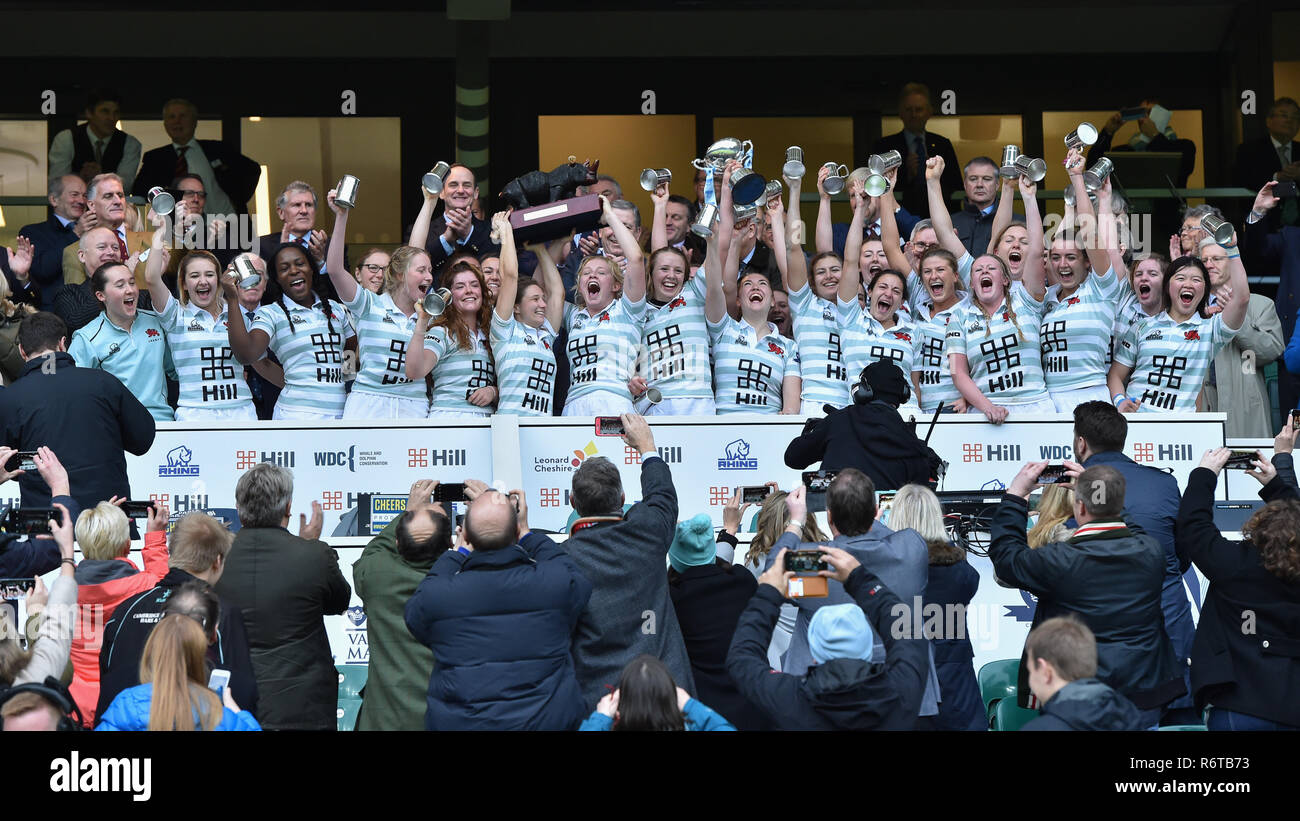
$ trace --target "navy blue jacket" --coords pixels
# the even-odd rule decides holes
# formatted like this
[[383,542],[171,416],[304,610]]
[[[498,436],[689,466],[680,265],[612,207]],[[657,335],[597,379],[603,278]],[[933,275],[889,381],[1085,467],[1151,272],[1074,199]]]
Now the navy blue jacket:
[[413,637],[432,649],[438,662],[430,679],[427,697],[426,729],[432,730],[574,730],[589,713],[578,684],[570,648],[573,631],[593,589],[566,553],[542,534],[528,533],[517,545],[493,551],[475,551],[467,556],[452,549],[438,558],[407,604],[404,618]]
[[[961,637],[951,636],[930,639],[940,691],[939,713],[934,719],[936,730],[988,730],[987,720],[973,665],[973,650],[969,636],[969,621],[963,616]],[[949,622],[947,615],[949,607],[960,606],[964,615],[979,587],[979,574],[963,557],[951,565],[931,564],[924,598],[925,612],[929,612],[932,604],[941,608],[945,633]]]
[[[44,222],[29,224],[19,229],[19,235],[26,237],[33,243],[34,251],[27,288],[19,288],[16,279],[10,276],[9,281],[11,288],[20,301],[32,302],[42,310],[52,311],[55,294],[63,283],[62,256],[67,247],[80,239],[71,227],[64,227],[57,217],[52,214]],[[34,299],[24,299],[24,294],[35,290]]]
[[[27,579],[50,572],[58,568],[61,563],[61,554],[56,542],[53,538],[22,539],[18,534],[0,533],[0,578],[22,578]],[[75,500],[68,496],[57,496],[52,500],[67,507],[71,522],[75,522],[82,510]]]
[[1145,730],[1139,711],[1129,700],[1109,686],[1095,678],[1074,680],[1065,685],[1043,705],[1041,715],[1025,724],[1021,729],[1027,731],[1128,731]]

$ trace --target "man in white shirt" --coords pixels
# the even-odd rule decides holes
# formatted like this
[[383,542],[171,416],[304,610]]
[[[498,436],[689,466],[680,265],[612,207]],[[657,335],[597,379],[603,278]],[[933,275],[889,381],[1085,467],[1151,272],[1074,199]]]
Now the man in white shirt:
[[121,97],[116,91],[109,89],[96,89],[89,94],[85,112],[87,122],[57,134],[50,145],[48,174],[51,180],[71,173],[77,174],[87,183],[100,174],[113,173],[122,178],[125,189],[129,190],[134,182],[141,159],[142,146],[139,140],[117,129],[116,125],[120,117]]
[[179,180],[188,174],[196,175],[202,180],[206,195],[205,209],[207,213],[221,215],[247,213],[247,201],[253,196],[261,171],[259,164],[217,140],[196,140],[195,135],[198,122],[198,110],[194,104],[185,99],[171,99],[163,107],[163,125],[171,143],[146,153],[132,193],[143,198],[152,187],[175,189]]

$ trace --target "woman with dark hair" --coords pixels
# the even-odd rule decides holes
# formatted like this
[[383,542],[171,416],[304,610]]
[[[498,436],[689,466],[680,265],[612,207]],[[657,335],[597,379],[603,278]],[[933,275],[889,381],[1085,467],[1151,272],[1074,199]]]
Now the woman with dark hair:
[[461,260],[450,265],[442,275],[442,284],[452,293],[443,313],[431,318],[422,302],[415,304],[419,315],[407,346],[406,377],[419,382],[432,373],[433,389],[429,416],[478,418],[490,416],[498,397],[495,368],[489,337],[493,308],[487,296],[487,286],[476,263]]
[[734,727],[721,716],[677,686],[666,666],[657,658],[644,654],[634,659],[624,670],[618,688],[601,699],[596,709],[579,727],[579,731],[676,731],[689,730],[712,731],[735,731]]
[[499,286],[496,292],[490,333],[499,392],[498,413],[537,416],[551,416],[554,402],[556,359],[554,348],[556,329],[564,321],[564,288],[562,278],[549,252],[539,247],[536,254],[543,280],[519,277],[518,254],[507,212],[493,214],[493,229],[500,242]]
[[[272,419],[341,419],[346,400],[343,375],[344,347],[355,349],[355,332],[352,319],[342,304],[316,294],[312,288],[315,267],[306,250],[296,243],[284,243],[275,252],[271,267],[274,278],[268,285],[264,309],[257,312],[250,328],[245,329],[243,323],[233,323],[228,327],[231,346],[239,362],[250,363],[259,360],[270,348],[284,368],[285,387],[276,403]],[[238,294],[233,274],[226,274],[221,279],[228,303],[238,303]]]
[[[986,718],[973,665],[973,650],[969,636],[969,624],[965,614],[979,586],[979,573],[967,562],[965,551],[951,543],[945,530],[942,508],[934,492],[922,485],[910,484],[900,489],[894,497],[889,515],[889,528],[895,532],[912,528],[926,541],[929,554],[929,571],[923,608],[927,615],[932,605],[942,611],[944,629],[954,625],[959,632],[955,635],[944,634],[931,640],[935,670],[939,680],[941,700],[938,715],[925,720],[935,730],[988,730]],[[947,615],[954,610],[962,614],[959,621]]]
[[1169,259],[1160,253],[1152,253],[1143,259],[1136,261],[1129,276],[1130,287],[1124,292],[1117,310],[1112,333],[1112,356],[1120,340],[1129,330],[1141,320],[1159,315],[1166,308],[1162,286],[1169,264]]
[[1167,309],[1156,316],[1139,320],[1118,342],[1108,376],[1108,383],[1113,402],[1121,412],[1195,412],[1202,385],[1215,355],[1236,336],[1245,321],[1250,292],[1235,235],[1224,247],[1228,253],[1227,298],[1219,301],[1223,311],[1209,315],[1205,308],[1211,292],[1210,277],[1202,262],[1193,257],[1181,257],[1170,264],[1160,286]]
[[1176,543],[1180,559],[1192,562],[1210,580],[1191,651],[1191,686],[1197,708],[1209,708],[1207,725],[1212,730],[1300,730],[1300,653],[1296,649],[1300,626],[1300,499],[1292,459],[1296,431],[1289,418],[1276,439],[1272,462],[1260,455],[1249,474],[1263,484],[1259,495],[1269,503],[1253,515],[1241,531],[1245,541],[1226,541],[1213,521],[1213,504],[1218,475],[1232,453],[1227,447],[1208,450],[1188,479],[1175,526]]
[[150,633],[142,654],[140,678],[143,683],[120,692],[105,712],[96,730],[105,731],[228,731],[256,731],[262,728],[249,713],[241,711],[231,696],[229,687],[223,688],[221,697],[207,688],[208,673],[205,656],[209,639],[203,626],[188,614],[172,613],[163,617]]

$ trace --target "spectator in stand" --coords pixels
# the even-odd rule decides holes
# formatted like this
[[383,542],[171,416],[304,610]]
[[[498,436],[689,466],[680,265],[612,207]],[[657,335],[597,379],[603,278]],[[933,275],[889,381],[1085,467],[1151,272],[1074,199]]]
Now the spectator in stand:
[[1255,258],[1272,265],[1279,275],[1276,304],[1283,337],[1289,342],[1284,357],[1285,370],[1279,369],[1279,401],[1283,411],[1300,406],[1300,383],[1296,380],[1300,372],[1300,348],[1293,348],[1295,326],[1300,304],[1300,227],[1293,225],[1284,226],[1270,233],[1267,217],[1283,201],[1272,193],[1277,183],[1269,181],[1261,188],[1245,221],[1244,238]]
[[[970,254],[977,256],[992,251],[990,247],[1000,182],[998,165],[987,156],[979,156],[969,161],[963,168],[962,175],[965,197],[962,209],[952,215],[951,220],[960,240]],[[910,229],[900,225],[900,231],[905,233]],[[1012,220],[1023,221],[1020,217],[1013,215]]]
[[50,145],[48,173],[51,179],[69,174],[77,174],[88,183],[97,175],[109,173],[121,176],[125,190],[131,187],[140,164],[142,148],[140,140],[117,129],[117,124],[121,117],[122,98],[115,89],[101,88],[89,92],[84,112],[87,122],[56,134]]
[[899,99],[899,116],[903,124],[903,131],[879,139],[872,152],[878,154],[893,150],[899,151],[904,160],[899,169],[898,183],[899,199],[917,218],[931,217],[931,207],[927,197],[924,171],[927,159],[936,156],[944,157],[946,171],[942,179],[943,203],[951,203],[951,195],[962,186],[955,151],[949,139],[924,129],[933,112],[929,88],[921,83],[908,83],[901,89]]
[[[831,546],[848,552],[856,562],[861,562],[910,605],[926,595],[928,580],[928,551],[922,536],[911,530],[893,531],[876,520],[875,489],[870,479],[858,469],[846,468],[839,471],[826,494],[828,524],[832,534]],[[801,597],[795,600],[799,613],[789,650],[784,660],[783,671],[800,677],[817,660],[813,652],[810,623],[817,612],[825,606],[853,603],[855,597],[836,575],[837,584],[829,584],[828,596],[819,598]],[[799,539],[807,517],[806,488],[799,486],[785,498],[791,520],[774,548],[807,550],[820,549],[817,544],[800,544]],[[920,717],[937,715],[940,695],[932,650],[927,650],[918,705]],[[888,647],[879,633],[875,641],[872,658],[876,663],[885,662]],[[768,556],[765,572],[770,571],[781,556]]]
[[[1237,149],[1235,168],[1235,185],[1255,191],[1270,181],[1295,181],[1300,178],[1300,142],[1295,139],[1300,129],[1300,105],[1291,97],[1281,97],[1272,102],[1268,110],[1265,121],[1267,135],[1243,142]],[[1296,206],[1296,199],[1291,199],[1279,215],[1270,215],[1269,226],[1274,231],[1284,225],[1295,226],[1300,218],[1300,210]]]
[[96,730],[105,731],[176,731],[181,730],[254,731],[262,729],[250,713],[242,711],[231,695],[231,687],[222,688],[220,696],[208,689],[205,653],[209,640],[204,628],[210,628],[217,615],[213,612],[206,623],[180,613],[166,614],[150,634],[144,648],[141,664],[141,678],[146,682],[122,691],[110,705]]
[[97,224],[98,218],[94,211],[88,208],[86,197],[86,183],[77,175],[69,174],[52,178],[49,183],[48,198],[52,211],[45,221],[23,226],[19,231],[19,236],[27,238],[33,245],[33,255],[28,278],[24,283],[15,276],[9,279],[18,301],[29,302],[44,311],[52,308],[55,294],[63,283],[63,251]]
[[[91,179],[87,191],[87,207],[95,214],[96,226],[106,228],[113,232],[118,246],[117,261],[125,262],[134,276],[137,287],[141,290],[145,289],[144,269],[140,259],[142,252],[149,247],[152,239],[152,231],[131,230],[127,222],[131,206],[127,203],[123,180],[117,174],[102,174]],[[91,260],[78,253],[85,247],[71,244],[63,249],[62,262],[63,277],[65,285],[73,285],[88,280],[98,266],[90,264]]]
[[[287,184],[276,200],[277,216],[282,222],[281,231],[259,237],[258,244],[254,249],[267,264],[268,270],[276,271],[275,259],[281,247],[287,243],[300,247],[307,254],[314,272],[310,282],[311,288],[324,297],[337,301],[338,297],[326,267],[326,255],[330,236],[324,231],[316,228],[318,201],[315,189],[309,184],[299,179]],[[268,298],[275,296],[269,293]]]
[[[206,588],[219,580],[224,570],[234,536],[220,521],[201,511],[182,516],[174,525],[170,535],[168,571],[154,587],[122,602],[105,624],[102,645],[99,651],[100,685],[97,713],[101,716],[119,693],[140,683],[140,664],[146,641],[163,614],[181,592],[196,585]],[[252,714],[257,714],[257,689],[243,616],[238,608],[214,598],[220,612],[208,627],[213,639],[205,652],[212,667],[230,671],[229,687],[236,701]]]
[[[82,268],[83,280],[75,284],[65,284],[58,287],[53,298],[52,311],[62,319],[72,333],[98,319],[104,307],[95,296],[92,274],[98,268],[113,262],[123,262],[121,247],[117,242],[111,229],[103,226],[87,230],[76,243],[77,259]],[[128,268],[132,268],[136,262],[133,258],[125,261]]]
[[241,527],[233,543],[225,569],[215,588],[221,599],[244,613],[259,698],[260,723],[267,729],[335,730],[338,680],[322,617],[344,613],[352,593],[338,566],[337,552],[319,540],[323,519],[319,502],[312,502],[312,519],[300,514],[298,537],[288,532],[294,481],[289,469],[262,462],[243,474],[236,485],[236,504]]
[[149,412],[117,378],[101,371],[77,367],[66,349],[66,328],[58,316],[40,311],[24,320],[19,332],[19,345],[27,364],[20,378],[0,393],[0,442],[17,450],[32,451],[45,446],[62,457],[69,484],[58,487],[46,476],[23,475],[20,479],[22,507],[48,507],[52,495],[70,494],[81,509],[89,508],[115,495],[131,498],[124,452],[143,456],[154,442],[155,423]]
[[206,192],[206,203],[212,214],[247,214],[247,201],[252,198],[261,174],[260,164],[230,148],[221,140],[195,140],[195,134],[198,122],[198,108],[185,99],[171,99],[164,104],[162,111],[164,129],[171,143],[144,154],[139,174],[132,189],[134,195],[143,197],[154,186],[173,190],[187,175],[194,174]]
[[74,718],[65,715],[65,707],[75,709],[75,705],[66,695],[66,691],[57,681],[50,677],[44,684],[28,683],[0,693],[0,729],[11,731],[34,731],[49,732],[73,729]]
[[787,338],[793,338],[792,318],[790,309],[789,296],[784,287],[772,286],[772,302],[768,317],[768,321],[776,326],[778,333]]
[[1300,621],[1300,550],[1296,545],[1296,533],[1300,531],[1300,494],[1297,490],[1292,453],[1296,431],[1288,415],[1287,423],[1275,440],[1272,463],[1260,456],[1250,474],[1263,484],[1259,495],[1269,503],[1254,514],[1242,530],[1245,542],[1226,541],[1213,522],[1212,509],[1217,477],[1231,454],[1227,448],[1210,449],[1189,477],[1178,515],[1177,530],[1179,554],[1196,565],[1210,582],[1192,649],[1191,681],[1197,708],[1209,706],[1208,727],[1212,730],[1300,730],[1300,655],[1294,653],[1296,626]]
[[[932,605],[944,614],[942,636],[930,636],[941,699],[938,715],[919,724],[938,730],[988,730],[987,721],[973,664],[973,651],[966,614],[979,586],[979,574],[967,561],[965,551],[950,541],[945,530],[943,511],[936,493],[922,485],[908,484],[898,490],[889,511],[889,524],[895,531],[914,530],[925,540],[930,558],[923,612],[930,613]],[[959,623],[950,618],[953,611],[961,614]],[[954,625],[957,631],[952,635],[945,632]]]
[[371,540],[353,566],[353,581],[366,613],[367,641],[369,649],[368,676],[356,725],[358,730],[422,730],[427,708],[425,698],[435,661],[432,651],[412,636],[405,623],[405,607],[436,561],[451,548],[451,524],[442,505],[430,502],[438,481],[420,480],[412,484],[405,510]]
[[407,627],[416,639],[432,649],[437,664],[428,683],[426,730],[570,730],[578,725],[586,711],[569,647],[575,627],[591,593],[591,586],[569,555],[543,535],[529,532],[526,502],[521,490],[503,494],[480,482],[466,483],[466,495],[471,497],[462,531],[464,547],[442,553],[407,603],[405,613]]
[[1072,615],[1047,619],[1032,630],[1025,644],[1025,658],[1029,667],[1028,680],[1033,695],[1042,708],[1041,714],[1020,728],[1027,731],[1116,731],[1145,729],[1139,712],[1128,699],[1097,678],[1098,657],[1096,639],[1085,623]]
[[[1069,542],[1052,544],[1031,550],[1026,543],[1027,500],[1048,462],[1028,462],[1011,483],[993,517],[989,555],[999,578],[1038,596],[1034,627],[1054,616],[1076,612],[1097,636],[1099,661],[1098,677],[1127,697],[1142,711],[1142,727],[1156,726],[1164,707],[1185,693],[1183,677],[1161,618],[1161,593],[1164,574],[1164,553],[1156,538],[1129,529],[1121,516],[1126,498],[1124,477],[1116,468],[1103,464],[1080,471],[1076,463],[1067,463],[1075,479],[1075,519],[1080,525]],[[1027,679],[1029,664],[1021,657],[1020,706],[1030,707]]]
[[[222,212],[210,207],[207,201],[207,189],[200,175],[189,173],[180,177],[170,188],[178,202],[169,227],[179,241],[174,240],[169,244],[176,251],[206,250],[213,254],[223,267],[230,264],[239,251],[236,245],[238,225],[229,222],[233,212]],[[175,294],[177,269],[184,254],[174,252],[165,277],[168,286]]]
[[[784,569],[787,550],[784,546],[761,577],[758,591],[741,617],[727,658],[728,670],[741,693],[767,715],[778,730],[909,730],[915,725],[929,665],[927,643],[921,638],[899,638],[892,628],[900,608],[908,607],[885,584],[846,550],[819,546],[830,569],[818,573],[841,584],[852,602],[820,608],[809,625],[808,634],[812,665],[797,675],[773,672],[765,661],[772,630],[794,574]],[[886,650],[883,663],[873,662],[874,646],[878,640]]]
[[[12,622],[9,606],[0,606],[0,691],[16,685],[44,682],[47,677],[60,678],[68,664],[74,630],[78,587],[74,575],[76,565],[73,540],[74,519],[65,505],[55,502],[54,509],[60,514],[51,523],[52,536],[47,539],[55,544],[59,560],[59,573],[47,593],[43,582],[36,573],[10,573],[10,567],[0,565],[0,576],[9,578],[35,576],[35,586],[27,595],[25,604],[29,620],[37,616],[41,617],[39,632],[24,650],[19,644],[20,628]],[[4,561],[8,549],[0,549],[0,562]],[[0,457],[5,456],[5,449],[0,449]]]
[[[1174,174],[1173,182],[1180,188],[1185,188],[1195,167],[1197,146],[1193,140],[1179,138],[1166,119],[1163,132],[1153,119],[1153,112],[1159,117],[1168,118],[1170,114],[1167,109],[1162,109],[1154,98],[1141,101],[1140,106],[1146,109],[1148,115],[1136,121],[1138,130],[1125,145],[1112,147],[1112,138],[1123,124],[1122,113],[1118,111],[1110,117],[1100,132],[1096,141],[1087,151],[1087,163],[1090,168],[1108,153],[1129,151],[1176,153],[1181,155],[1179,170]],[[1155,236],[1160,236],[1177,224],[1177,201],[1168,198],[1157,200],[1153,207],[1153,231]]]
[[100,681],[99,653],[105,627],[120,603],[152,587],[167,574],[168,556],[167,541],[168,507],[157,502],[150,511],[143,549],[144,570],[138,569],[128,556],[131,546],[131,523],[118,505],[125,500],[115,498],[83,511],[77,521],[75,529],[76,540],[85,558],[76,568],[79,612],[71,649],[73,680],[69,689],[80,710],[87,728],[94,726]]
[[[0,578],[11,579],[43,575],[58,568],[60,559],[59,546],[53,536],[45,535],[28,538],[16,533],[0,533]],[[69,494],[67,472],[49,448],[41,447],[33,458],[43,480],[52,491],[51,506],[63,505],[68,512],[70,525],[74,522],[82,509]],[[0,446],[0,483],[22,476],[26,472],[21,469],[10,472],[5,467],[18,451],[13,448]]]
[[735,731],[735,727],[722,716],[677,686],[666,666],[657,658],[644,654],[631,661],[624,670],[618,687],[601,699],[596,709],[580,726],[580,731]]
[[755,578],[743,567],[718,556],[710,514],[700,514],[678,525],[668,555],[670,567],[668,571],[669,592],[681,629],[699,697],[741,730],[766,729],[766,722],[762,715],[739,694],[726,671],[726,658],[738,619],[756,590]]
[[590,457],[574,472],[571,499],[579,519],[573,523],[564,549],[594,588],[574,634],[573,655],[586,709],[592,708],[616,681],[629,661],[645,652],[665,662],[674,680],[689,691],[696,689],[689,660],[670,594],[663,563],[673,540],[677,521],[678,503],[669,468],[657,454],[652,428],[639,415],[625,414],[620,417],[624,427],[623,441],[641,455],[641,501],[623,513],[625,497],[618,469],[606,457]]
[[[490,238],[490,226],[486,219],[475,218],[473,208],[478,196],[475,174],[468,167],[460,163],[452,163],[444,180],[443,189],[436,196],[423,189],[424,203],[409,238],[408,245],[424,248],[430,256],[436,277],[446,269],[449,258],[459,251],[465,251],[476,257],[496,245]],[[439,200],[444,204],[444,213],[436,219],[432,217]]]
[[[22,373],[24,361],[19,350],[17,338],[23,320],[36,311],[31,304],[17,303],[11,300],[12,293],[6,280],[0,277],[0,384],[8,385]],[[19,242],[20,252],[26,248],[26,259],[30,260],[30,244],[20,237]]]

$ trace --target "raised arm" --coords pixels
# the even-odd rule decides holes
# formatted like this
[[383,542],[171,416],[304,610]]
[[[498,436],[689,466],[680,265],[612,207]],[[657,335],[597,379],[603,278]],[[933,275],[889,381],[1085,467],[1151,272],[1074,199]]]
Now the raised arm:
[[1036,184],[1023,175],[1018,177],[1018,184],[1024,204],[1028,239],[1027,254],[1022,264],[1022,284],[1034,299],[1040,301],[1044,298],[1046,287],[1046,273],[1043,261],[1044,238],[1043,223],[1036,199]]
[[1246,271],[1242,263],[1237,234],[1235,232],[1227,246],[1229,279],[1227,284],[1231,291],[1231,296],[1223,310],[1223,322],[1226,327],[1233,330],[1240,330],[1246,317],[1250,294]]
[[359,285],[347,269],[345,261],[346,229],[349,210],[336,205],[337,189],[331,189],[327,194],[327,204],[335,216],[334,228],[331,234],[326,255],[326,270],[341,301],[349,304],[356,296]]
[[1001,187],[1001,192],[991,227],[991,232],[989,245],[985,252],[990,254],[995,253],[998,240],[1005,229],[1011,225],[1013,220],[1013,210],[1016,181],[1010,178],[1003,177]]
[[787,291],[797,290],[805,285],[808,279],[807,258],[803,250],[805,228],[801,218],[801,205],[799,201],[801,185],[801,179],[785,177],[790,187],[791,214],[786,225],[786,241],[787,253],[786,266],[782,271]]
[[736,229],[733,194],[731,180],[732,172],[741,166],[736,160],[729,160],[724,170],[719,203],[718,229],[715,233],[719,236],[720,254],[724,259],[724,266],[721,274],[725,311],[736,319],[741,319],[738,303],[739,251],[740,244],[736,239]]
[[424,347],[424,338],[428,331],[431,318],[424,309],[422,302],[416,302],[417,321],[407,346],[405,364],[405,374],[407,378],[413,381],[423,380],[434,368],[438,360],[438,356],[436,352],[428,350]]
[[896,216],[897,205],[893,190],[893,182],[891,178],[890,189],[880,197],[879,216],[881,223],[881,239],[890,267],[900,272],[907,278],[914,268],[901,246],[899,228]]
[[706,241],[707,254],[703,263],[706,277],[706,318],[708,322],[717,324],[727,316],[726,296],[723,285],[723,251],[720,247],[719,231],[715,230]]
[[832,217],[831,216],[831,197],[824,187],[824,180],[830,173],[830,169],[825,166],[818,168],[817,187],[819,194],[818,212],[815,229],[815,245],[816,253],[826,253],[834,250]]
[[765,203],[766,213],[771,229],[773,240],[772,254],[775,258],[783,282],[787,282],[789,264],[786,235],[785,212],[781,197],[777,196]]
[[[244,321],[233,321],[228,323],[228,338],[236,360],[241,364],[248,365],[256,362],[262,358],[270,344],[270,338],[263,329],[255,329],[249,332]],[[239,303],[237,286],[233,267],[229,267],[220,277],[220,283],[226,298],[227,305],[238,309]]]
[[646,286],[643,254],[639,244],[633,234],[615,213],[608,199],[602,195],[601,202],[606,224],[610,227],[627,263],[624,273],[623,294],[630,302],[639,302],[644,299]]
[[[497,236],[500,246],[500,283],[496,297],[495,308],[496,316],[505,322],[512,317],[518,288],[519,274],[517,252],[508,212],[498,212],[492,215],[492,233]],[[549,255],[544,252],[538,254],[539,260],[545,255],[549,261]],[[548,295],[548,320],[549,316],[549,293]]]
[[665,183],[657,186],[651,194],[653,205],[653,218],[651,228],[651,238],[650,249],[651,253],[668,245],[666,222],[666,206],[669,196],[669,184]]
[[[1110,266],[1110,259],[1104,246],[1101,221],[1097,212],[1105,213],[1109,218],[1109,206],[1103,212],[1101,208],[1094,209],[1083,178],[1084,162],[1082,155],[1077,149],[1070,149],[1065,160],[1070,182],[1075,193],[1075,208],[1078,218],[1080,232],[1083,236],[1076,237],[1078,244],[1084,246],[1093,273],[1099,276],[1104,275]],[[1089,221],[1094,228],[1091,232],[1084,230]],[[1092,241],[1082,242],[1090,233]],[[1098,207],[1101,205],[1099,193]]]
[[959,260],[969,252],[956,234],[943,194],[941,180],[945,164],[943,157],[936,156],[927,159],[925,174],[931,221],[939,244],[951,253]]
[[547,304],[546,317],[554,331],[560,331],[564,319],[565,291],[562,277],[554,259],[570,242],[569,237],[565,236],[552,241],[548,246],[534,245],[530,247],[538,258],[538,266],[542,275],[542,283],[545,290]]
[[[173,297],[163,281],[163,275],[170,258],[170,253],[163,242],[166,228],[163,218],[155,214],[151,208],[148,216],[156,228],[151,239],[150,254],[145,266],[145,280],[156,312],[163,312]],[[184,207],[183,203],[177,203],[177,211]]]
[[431,193],[422,186],[421,190],[425,199],[413,225],[408,244],[418,248],[426,248],[429,230],[438,199],[437,195]]
[[[1106,256],[1106,266],[1113,271],[1122,284],[1128,281],[1128,270],[1120,250],[1118,219],[1113,211],[1112,186],[1109,176],[1098,191],[1098,213],[1110,215],[1111,218],[1099,224],[1098,238]],[[1106,268],[1094,269],[1095,274],[1102,275],[1106,273]]]
[[863,230],[866,208],[866,197],[852,197],[853,211],[847,234],[838,295],[841,301],[851,302],[856,300],[859,286],[862,282],[860,271],[861,250],[864,243]]

